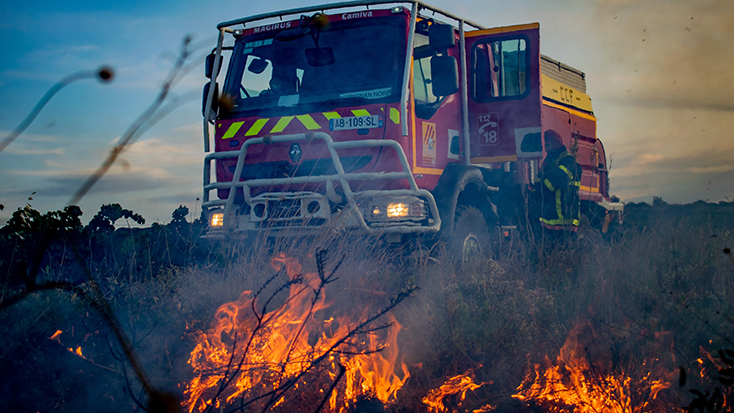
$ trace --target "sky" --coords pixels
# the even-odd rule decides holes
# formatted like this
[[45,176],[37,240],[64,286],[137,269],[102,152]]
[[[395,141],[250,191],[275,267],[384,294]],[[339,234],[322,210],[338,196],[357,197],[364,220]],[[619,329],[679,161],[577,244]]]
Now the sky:
[[[41,0],[34,2],[5,2],[0,32],[0,140],[15,128],[53,84],[70,73],[109,65],[115,70],[115,77],[109,85],[90,79],[66,85],[49,103],[25,132],[0,155],[0,224],[28,202],[41,212],[63,209],[79,186],[100,164],[131,123],[152,103],[175,59],[183,38],[191,35],[193,52],[186,75],[172,88],[173,110],[145,132],[80,203],[86,223],[104,204],[117,203],[144,216],[148,222],[168,222],[175,207],[186,205],[192,213],[199,211],[202,192],[203,145],[200,95],[204,83],[203,56],[216,45],[216,23],[251,15],[318,3],[292,0],[254,1],[142,1],[110,2]],[[540,22],[542,53],[584,71],[598,124],[597,131],[611,160],[611,192],[626,202],[650,202],[655,195],[670,203],[734,201],[734,96],[731,77],[734,60],[734,0],[519,0],[512,2],[493,0],[434,0],[431,4],[489,27]]]

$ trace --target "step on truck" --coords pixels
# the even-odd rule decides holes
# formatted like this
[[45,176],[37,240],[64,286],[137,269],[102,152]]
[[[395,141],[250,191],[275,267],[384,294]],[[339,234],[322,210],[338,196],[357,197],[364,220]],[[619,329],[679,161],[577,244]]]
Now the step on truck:
[[583,211],[605,230],[612,220],[621,218],[623,204],[609,196],[608,165],[602,142],[596,137],[596,122],[583,73],[540,53],[539,23],[489,28],[418,1],[393,2],[375,0],[343,2],[267,13],[220,23],[218,45],[206,59],[203,103],[205,152],[203,209],[208,221],[207,237],[227,239],[255,234],[266,228],[270,236],[284,236],[331,228],[335,230],[352,229],[398,241],[419,236],[452,239],[458,254],[489,248],[484,244],[494,234],[536,221],[528,196],[546,153],[542,136],[549,128],[559,133],[583,170],[580,189]]

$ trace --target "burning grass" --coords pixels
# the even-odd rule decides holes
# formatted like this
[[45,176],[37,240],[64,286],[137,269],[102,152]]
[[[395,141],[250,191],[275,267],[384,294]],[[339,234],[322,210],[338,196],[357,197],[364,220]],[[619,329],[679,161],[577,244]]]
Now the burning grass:
[[[590,323],[579,323],[571,331],[554,364],[547,356],[543,364],[535,364],[533,371],[529,372],[513,397],[540,406],[550,411],[587,413],[664,412],[670,411],[672,403],[669,398],[663,397],[658,398],[660,392],[670,388],[677,374],[675,370],[666,369],[666,363],[654,356],[644,360],[638,365],[614,366],[611,357],[592,352],[590,346],[599,346]],[[664,349],[656,354],[664,355]]]
[[[140,267],[134,255],[109,274],[95,273],[103,292],[127,332],[154,387],[179,396],[188,411],[214,410],[235,411],[246,402],[250,410],[355,412],[361,409],[396,412],[685,411],[728,409],[732,387],[719,380],[731,368],[716,351],[731,346],[734,267],[722,250],[734,243],[728,230],[677,223],[652,229],[632,228],[608,241],[591,232],[578,242],[554,249],[512,241],[497,259],[458,273],[438,245],[430,254],[423,250],[399,251],[378,242],[337,237],[328,242],[313,240],[299,244],[242,244],[211,252],[223,259],[193,267],[171,267],[136,279],[130,269]],[[12,411],[36,411],[52,405],[56,411],[102,410],[119,411],[142,410],[141,388],[103,319],[71,292],[34,294],[0,313],[0,367],[6,372],[0,395]],[[413,297],[367,325],[361,324],[385,309],[407,284],[422,288]],[[313,254],[317,245],[328,247],[332,258],[320,268]],[[330,283],[321,286],[342,255],[346,258]],[[284,252],[288,258],[277,258],[273,267],[270,255]],[[118,238],[135,237],[136,233],[120,233]],[[145,247],[140,238],[127,244]],[[300,270],[292,259],[300,259]]]
[[[269,409],[291,411],[311,411],[316,400],[322,399],[322,405],[328,401],[328,411],[344,411],[361,396],[372,396],[386,404],[394,401],[397,393],[410,375],[404,363],[400,363],[403,377],[397,376],[398,359],[397,336],[401,326],[388,312],[414,291],[408,290],[393,298],[388,306],[373,314],[366,309],[353,308],[348,314],[332,314],[325,290],[326,285],[336,281],[335,270],[328,275],[324,272],[324,252],[317,254],[318,272],[302,274],[298,260],[281,255],[273,259],[274,268],[280,273],[285,268],[286,280],[278,285],[278,277],[272,277],[259,291],[244,291],[237,301],[224,304],[216,311],[212,328],[197,334],[196,345],[188,361],[196,376],[185,385],[186,405],[189,411],[206,411],[226,405],[241,408]],[[273,283],[275,290],[268,295],[265,291]],[[390,321],[381,322],[383,317]]]

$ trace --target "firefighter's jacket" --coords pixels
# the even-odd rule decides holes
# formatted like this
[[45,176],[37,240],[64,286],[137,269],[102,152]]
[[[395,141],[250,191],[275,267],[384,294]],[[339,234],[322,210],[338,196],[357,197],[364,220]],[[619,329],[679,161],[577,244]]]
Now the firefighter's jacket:
[[548,153],[540,173],[540,185],[541,205],[540,222],[543,227],[551,229],[575,231],[579,225],[580,209],[579,189],[582,170],[571,153],[569,153],[565,146],[561,147]]

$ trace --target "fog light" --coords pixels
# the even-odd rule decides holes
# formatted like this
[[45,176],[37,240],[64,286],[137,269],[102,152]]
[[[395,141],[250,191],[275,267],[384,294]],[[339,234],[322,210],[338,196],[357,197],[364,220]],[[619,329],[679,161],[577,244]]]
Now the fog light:
[[387,216],[391,218],[398,217],[407,217],[409,212],[408,205],[403,203],[390,203],[387,208]]
[[253,207],[253,211],[254,215],[258,218],[262,218],[264,214],[265,210],[265,204],[263,203],[258,203]]
[[223,226],[223,220],[224,214],[222,213],[216,213],[211,215],[210,226],[215,227]]
[[321,206],[319,202],[314,200],[314,201],[309,202],[307,206],[307,211],[311,214],[315,214],[319,211]]
[[415,202],[410,205],[409,211],[409,215],[412,217],[416,217],[425,218],[426,214],[424,206],[424,202],[422,200],[418,200],[420,201]]

